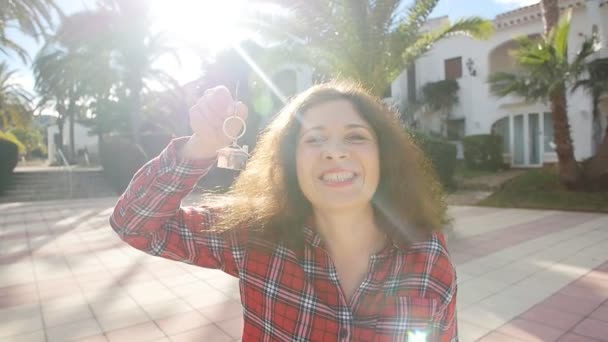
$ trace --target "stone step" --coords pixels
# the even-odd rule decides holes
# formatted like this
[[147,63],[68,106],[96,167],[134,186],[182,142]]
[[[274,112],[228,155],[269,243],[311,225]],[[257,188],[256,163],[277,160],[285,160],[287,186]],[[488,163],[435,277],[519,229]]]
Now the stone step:
[[[40,170],[21,171],[13,173],[11,180],[7,187],[0,195],[0,203],[21,202],[59,199],[80,198],[93,198],[117,196],[106,180],[101,170],[74,170],[70,175],[64,171],[54,169],[50,171]],[[71,192],[70,189],[70,177],[71,179]]]
[[[69,185],[70,181],[66,179],[59,180],[50,180],[47,182],[34,182],[30,183],[24,182],[12,182],[8,186],[15,189],[20,188],[40,189],[57,187],[62,188]],[[105,179],[73,179],[71,182],[72,186],[93,186],[98,185],[103,186],[107,186]]]
[[[2,194],[5,195],[16,195],[21,193],[25,194],[48,193],[69,193],[70,191],[69,187],[66,186],[66,188],[55,188],[37,189],[25,188],[9,189],[5,189]],[[76,187],[72,187],[72,193],[95,193],[114,194],[113,190],[107,187],[89,186],[90,187],[81,186]]]

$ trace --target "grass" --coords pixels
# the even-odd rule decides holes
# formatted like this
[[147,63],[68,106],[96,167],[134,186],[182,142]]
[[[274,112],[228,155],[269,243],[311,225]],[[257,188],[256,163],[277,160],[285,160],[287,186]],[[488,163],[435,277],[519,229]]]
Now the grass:
[[464,161],[459,160],[457,163],[454,176],[457,178],[466,179],[471,179],[483,176],[490,175],[497,173],[499,171],[490,171],[478,170],[470,169],[465,166]]
[[608,192],[575,192],[565,190],[559,183],[557,176],[553,170],[549,169],[539,169],[529,171],[504,184],[503,188],[490,196],[479,203],[479,205],[484,206],[518,208],[564,210],[581,211],[608,212]]

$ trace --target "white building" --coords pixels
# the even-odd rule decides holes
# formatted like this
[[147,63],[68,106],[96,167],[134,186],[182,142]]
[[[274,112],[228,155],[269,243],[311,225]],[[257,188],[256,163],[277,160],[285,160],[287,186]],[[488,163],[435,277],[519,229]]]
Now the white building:
[[[459,84],[459,104],[451,111],[448,125],[451,130],[459,132],[461,136],[495,132],[504,136],[505,158],[515,167],[533,167],[556,161],[557,157],[552,147],[553,132],[552,121],[548,104],[540,103],[527,103],[521,98],[513,96],[499,98],[491,94],[487,80],[490,74],[499,71],[515,71],[515,64],[509,52],[518,46],[513,39],[519,36],[543,34],[543,26],[540,5],[536,4],[498,15],[494,21],[496,33],[489,40],[477,40],[465,35],[455,35],[440,41],[426,54],[415,62],[415,66],[401,74],[393,83],[391,88],[393,101],[397,103],[417,95],[424,84],[449,78],[456,79]],[[593,155],[598,140],[605,129],[608,110],[608,99],[604,98],[601,107],[603,111],[601,122],[593,122],[591,98],[582,90],[568,96],[568,110],[576,158],[582,160]],[[569,41],[569,55],[574,56],[583,39],[582,34],[590,36],[593,30],[597,30],[603,45],[597,57],[608,57],[608,1],[598,0],[560,0],[561,9],[572,8],[572,17]],[[438,114],[420,115],[421,126],[432,131],[439,131]],[[445,17],[432,20],[429,25],[438,25],[449,19]]]
[[[77,154],[85,149],[90,156],[98,156],[98,136],[90,133],[91,129],[77,122],[74,125],[74,135],[75,149]],[[59,129],[57,124],[47,126],[48,163],[52,163],[56,161],[61,162],[61,157],[57,154],[57,150],[55,140],[58,136]],[[69,123],[64,121],[63,136],[63,145],[64,147],[63,152],[67,155],[70,146]]]

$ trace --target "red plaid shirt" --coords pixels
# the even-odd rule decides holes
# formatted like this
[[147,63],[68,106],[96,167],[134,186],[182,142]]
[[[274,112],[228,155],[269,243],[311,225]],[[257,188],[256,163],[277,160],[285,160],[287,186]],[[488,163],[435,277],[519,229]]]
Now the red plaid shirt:
[[368,274],[349,302],[340,288],[337,273],[320,237],[313,228],[303,225],[305,239],[304,254],[297,254],[282,244],[273,244],[253,233],[237,230],[221,232],[211,231],[214,214],[206,207],[180,207],[181,200],[191,192],[197,182],[212,166],[213,161],[181,161],[176,151],[187,139],[181,138],[170,143],[166,150],[139,170],[126,191],[120,198],[110,219],[111,225],[124,241],[149,254],[209,268],[219,269],[240,279],[240,291],[244,314],[243,341],[457,341],[456,302],[456,277],[454,268],[450,260],[443,235],[436,232],[428,242],[413,244],[406,248],[393,242],[370,259]]

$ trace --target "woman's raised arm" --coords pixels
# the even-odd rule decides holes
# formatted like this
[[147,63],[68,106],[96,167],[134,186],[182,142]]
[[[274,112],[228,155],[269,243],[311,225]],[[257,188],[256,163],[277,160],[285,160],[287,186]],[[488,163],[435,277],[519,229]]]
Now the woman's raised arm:
[[[120,197],[110,218],[111,226],[125,242],[138,249],[150,254],[205,267],[221,269],[234,276],[238,276],[240,262],[243,255],[247,232],[231,230],[221,232],[212,230],[217,212],[207,207],[182,207],[181,202],[193,189],[198,181],[208,172],[215,162],[215,151],[229,144],[231,140],[219,134],[225,116],[234,114],[235,108],[228,90],[223,87],[218,87],[206,93],[190,111],[190,121],[195,135],[173,140],[162,153],[142,167],[134,176],[126,191]],[[245,118],[248,110],[242,103],[238,103],[236,109],[238,115]],[[239,127],[229,127],[230,130],[238,131]]]

